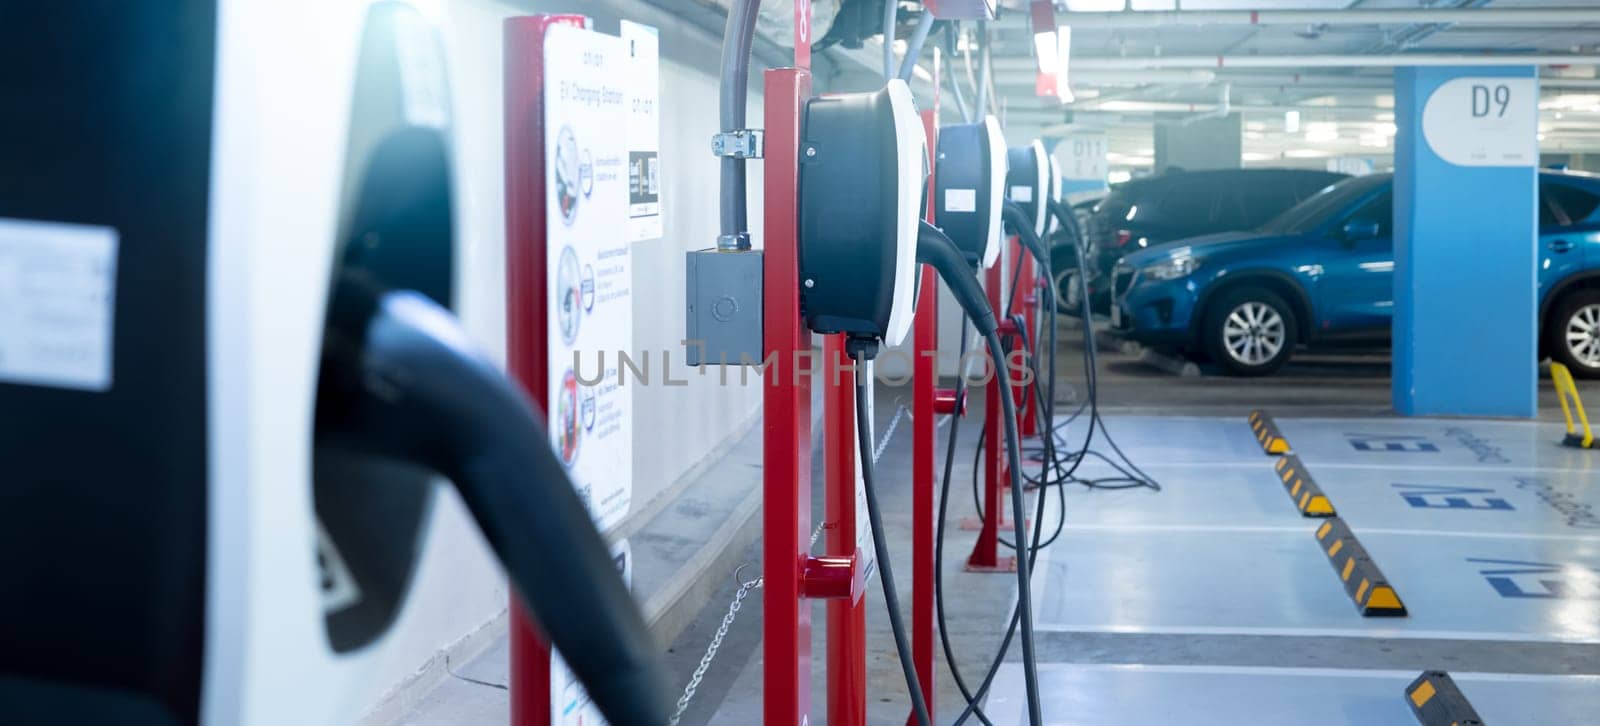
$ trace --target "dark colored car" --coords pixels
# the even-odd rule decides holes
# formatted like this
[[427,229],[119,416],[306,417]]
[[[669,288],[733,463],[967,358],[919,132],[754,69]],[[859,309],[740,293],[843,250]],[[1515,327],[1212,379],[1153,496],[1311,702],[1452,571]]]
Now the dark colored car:
[[[1113,325],[1136,341],[1205,355],[1232,373],[1257,376],[1281,368],[1297,345],[1363,338],[1378,341],[1389,337],[1394,304],[1393,185],[1390,174],[1376,174],[1346,180],[1317,194],[1254,232],[1207,235],[1128,255],[1113,271]],[[1578,377],[1600,378],[1600,176],[1540,171],[1537,284],[1540,353],[1564,364]]]
[[[1176,240],[1220,232],[1253,229],[1347,175],[1324,171],[1289,169],[1232,169],[1177,172],[1129,181],[1113,186],[1107,196],[1091,209],[1084,229],[1091,262],[1090,293],[1097,309],[1109,300],[1109,274],[1119,259],[1125,255]],[[1070,243],[1064,241],[1052,250],[1052,265],[1063,309],[1076,310],[1079,291],[1072,280],[1077,264]]]

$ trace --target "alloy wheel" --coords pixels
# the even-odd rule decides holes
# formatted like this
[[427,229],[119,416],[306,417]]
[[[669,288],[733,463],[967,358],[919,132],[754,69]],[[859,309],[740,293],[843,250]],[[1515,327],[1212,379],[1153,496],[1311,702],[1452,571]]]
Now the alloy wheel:
[[1600,304],[1589,304],[1579,308],[1573,312],[1566,325],[1565,338],[1567,347],[1573,358],[1584,365],[1591,367],[1600,367]]
[[[1257,301],[1247,301],[1234,308],[1225,319],[1222,332],[1224,347],[1230,357],[1239,362],[1249,366],[1262,366],[1273,360],[1284,347],[1286,340],[1286,328],[1282,316],[1270,305]],[[1600,306],[1596,306],[1596,315],[1600,317]],[[1600,346],[1597,346],[1597,356],[1600,356]]]

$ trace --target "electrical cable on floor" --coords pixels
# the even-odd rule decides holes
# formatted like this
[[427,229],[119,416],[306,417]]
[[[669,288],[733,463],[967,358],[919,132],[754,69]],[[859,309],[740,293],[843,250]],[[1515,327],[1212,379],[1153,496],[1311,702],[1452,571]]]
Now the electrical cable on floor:
[[[998,333],[998,322],[972,269],[973,261],[961,253],[942,231],[924,222],[920,229],[916,261],[934,267],[961,305],[964,313],[984,339],[991,361],[1003,360],[1003,350]],[[1033,644],[1030,572],[1032,558],[1018,558],[1016,571],[1019,597],[1014,608],[1007,636],[996,657],[1003,660],[1019,622],[1024,635],[1022,653],[1023,675],[1026,686],[1029,722],[1036,725],[1042,722],[1036,660]],[[1013,524],[1015,535],[1019,540],[1026,536],[1024,505],[1020,474],[1020,440],[1014,400],[1010,395],[999,396],[1004,415],[1006,449],[1012,486]],[[936,539],[942,538],[942,517],[937,523]],[[942,557],[942,547],[936,547],[936,558]],[[977,706],[976,702],[968,699],[969,709]],[[936,590],[942,591],[939,584],[943,579],[936,579]],[[948,657],[950,652],[948,641],[944,642]],[[948,495],[948,476],[944,491]]]
[[[1055,540],[1063,528],[1065,516],[1064,484],[1075,483],[1093,489],[1117,489],[1143,487],[1159,490],[1160,485],[1131,462],[1106,430],[1099,413],[1097,363],[1092,321],[1088,314],[1083,315],[1086,398],[1068,418],[1060,422],[1054,422],[1055,343],[1056,321],[1055,287],[1051,283],[1047,297],[1050,322],[1049,375],[1050,393],[1040,405],[1040,412],[1048,423],[1042,447],[1041,470],[1037,478],[1028,477],[1039,489],[1054,485],[1061,500],[1059,520],[1050,539],[1041,542],[1042,527],[1035,527],[1028,549],[1019,553],[1018,563],[1032,565],[1040,550]],[[976,715],[981,723],[991,723],[979,704],[993,680],[1014,636],[1021,612],[1015,611],[999,652],[975,693],[960,675],[947,633],[942,583],[943,528],[948,509],[949,484],[957,426],[953,424],[947,448],[947,459],[943,478],[936,538],[936,609],[945,656],[953,677],[968,706],[957,720],[957,725]],[[1077,452],[1058,457],[1055,453],[1064,429],[1086,413],[1088,420],[1083,442]],[[1050,207],[1071,240],[1080,271],[1086,269],[1081,231],[1069,214],[1063,215],[1057,204]],[[1077,469],[1090,457],[1104,462],[1124,476],[1116,478],[1083,479],[1076,476]],[[1115,459],[1090,448],[1097,427],[1117,458]],[[1078,280],[1080,295],[1086,310],[1088,306],[1087,274],[1079,274]],[[1037,503],[1038,521],[1042,522],[1047,491],[1042,491]],[[966,390],[964,377],[958,389],[957,412],[961,412]],[[1022,344],[1032,349],[1025,330]],[[1036,356],[1032,364],[1037,381],[1038,371]],[[976,494],[976,461],[974,467],[974,490]],[[1016,470],[1014,466],[1012,472],[1015,487]],[[1011,402],[1010,396],[1002,396],[1005,402]]]

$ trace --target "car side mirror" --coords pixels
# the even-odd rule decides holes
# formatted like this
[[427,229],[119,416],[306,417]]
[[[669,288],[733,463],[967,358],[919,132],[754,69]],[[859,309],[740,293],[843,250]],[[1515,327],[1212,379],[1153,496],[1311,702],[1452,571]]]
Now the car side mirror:
[[1342,227],[1342,239],[1347,242],[1353,242],[1377,238],[1380,232],[1380,222],[1369,220],[1350,220]]

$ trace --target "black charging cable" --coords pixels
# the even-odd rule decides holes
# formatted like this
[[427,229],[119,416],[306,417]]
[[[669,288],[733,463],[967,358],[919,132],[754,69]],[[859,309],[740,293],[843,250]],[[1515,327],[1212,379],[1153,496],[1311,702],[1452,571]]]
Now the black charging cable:
[[662,724],[669,715],[664,665],[643,619],[587,509],[548,442],[541,415],[518,387],[481,353],[446,310],[419,293],[385,290],[353,272],[336,280],[329,308],[315,412],[317,447],[337,447],[416,465],[442,474],[454,484],[519,595],[608,721],[619,724]]
[[856,363],[855,400],[856,426],[863,485],[880,582],[895,644],[918,726],[931,726],[932,720],[914,665],[911,646],[900,608],[875,480],[869,404],[866,365],[870,353],[876,353],[877,340],[852,338],[846,341],[847,352]]
[[[978,281],[965,257],[940,229],[924,222],[919,227],[917,261],[935,268],[984,339],[996,371],[1004,357],[1004,350],[998,334],[998,323]],[[1002,659],[1016,626],[1020,623],[1022,634],[1022,656],[1030,724],[1042,724],[1042,717],[1033,630],[1030,557],[1018,557],[1016,566],[1018,598],[1006,639],[999,654]],[[1021,542],[1027,535],[1023,485],[1021,474],[1020,438],[1014,398],[1007,391],[999,397],[1004,420],[1011,492],[1014,537]]]

